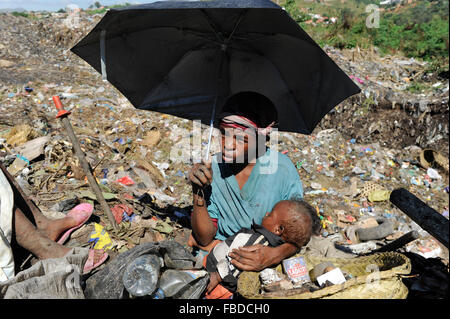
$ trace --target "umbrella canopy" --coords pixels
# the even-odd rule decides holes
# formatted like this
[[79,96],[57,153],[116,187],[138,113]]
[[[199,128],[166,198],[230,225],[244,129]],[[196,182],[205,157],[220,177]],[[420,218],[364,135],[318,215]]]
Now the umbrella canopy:
[[282,8],[268,0],[224,0],[220,1],[166,1],[109,10],[91,32],[71,49],[99,72],[127,98],[136,108],[155,111],[193,120],[198,119],[209,125],[213,109],[218,113],[226,98],[233,94],[244,91],[252,91],[260,93],[271,99],[278,111],[278,130],[310,134],[322,118],[339,103],[350,96],[360,92],[359,88]]

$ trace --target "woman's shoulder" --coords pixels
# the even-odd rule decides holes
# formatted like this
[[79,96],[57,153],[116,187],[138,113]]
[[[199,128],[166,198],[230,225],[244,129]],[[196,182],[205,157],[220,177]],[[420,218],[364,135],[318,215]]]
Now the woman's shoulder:
[[293,163],[290,158],[286,155],[275,150],[269,149],[267,149],[265,156],[266,156],[269,158],[271,162],[274,161],[279,165],[277,166],[295,167]]
[[269,169],[271,173],[275,173],[278,175],[285,175],[283,174],[291,175],[294,171],[297,172],[295,167],[293,163],[289,157],[275,150],[268,149],[264,155],[260,159],[260,169],[265,171]]

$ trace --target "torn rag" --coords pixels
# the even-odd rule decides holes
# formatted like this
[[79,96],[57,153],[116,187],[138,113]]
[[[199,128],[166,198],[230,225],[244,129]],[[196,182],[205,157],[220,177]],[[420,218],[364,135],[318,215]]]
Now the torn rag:
[[86,299],[81,284],[81,273],[88,256],[89,248],[74,247],[64,256],[60,258],[52,258],[40,260],[31,267],[18,273],[14,278],[4,282],[0,282],[0,299]]
[[263,135],[269,135],[275,122],[273,122],[266,127],[262,128],[258,127],[255,123],[246,117],[230,113],[223,113],[221,123],[222,126],[240,129],[246,131],[250,130],[252,132],[257,133]]

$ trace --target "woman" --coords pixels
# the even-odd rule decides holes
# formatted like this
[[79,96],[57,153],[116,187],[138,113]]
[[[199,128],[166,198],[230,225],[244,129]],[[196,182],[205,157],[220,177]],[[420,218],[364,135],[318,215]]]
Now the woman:
[[[229,98],[224,106],[220,124],[221,136],[221,152],[213,156],[211,163],[199,163],[194,165],[189,176],[193,189],[193,210],[191,219],[192,233],[189,244],[208,251],[219,241],[231,236],[243,227],[250,228],[253,223],[260,224],[265,214],[270,211],[277,202],[294,197],[303,198],[302,184],[294,166],[288,157],[274,150],[266,149],[265,144],[268,135],[277,118],[274,104],[263,95],[253,92],[241,92]],[[275,248],[259,245],[254,245],[233,250],[230,254],[233,265],[242,270],[257,271],[279,263],[297,252],[296,247],[288,242]]]

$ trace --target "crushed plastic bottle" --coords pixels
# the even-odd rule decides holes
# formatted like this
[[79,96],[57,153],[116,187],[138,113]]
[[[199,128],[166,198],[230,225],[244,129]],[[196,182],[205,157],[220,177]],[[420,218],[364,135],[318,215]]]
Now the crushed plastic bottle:
[[195,280],[188,285],[187,289],[182,289],[179,293],[174,296],[174,298],[179,299],[200,299],[201,296],[205,290],[209,282],[209,275],[205,273],[205,276],[201,277],[200,278]]
[[[191,286],[195,284],[194,281],[207,275],[207,272],[203,270],[195,271],[188,271],[168,269],[162,275],[159,282],[159,287],[153,295],[152,294],[153,299],[162,299],[171,297],[173,298],[177,298],[177,296],[182,296],[187,299],[189,298],[185,295],[186,290],[190,290]],[[207,282],[206,280],[205,289]]]
[[143,255],[137,258],[131,263],[127,267],[124,273],[123,278],[123,283],[126,289],[130,295],[139,297],[149,295],[154,292],[157,286],[158,279],[160,271],[160,261],[158,256],[150,254],[146,255]]

